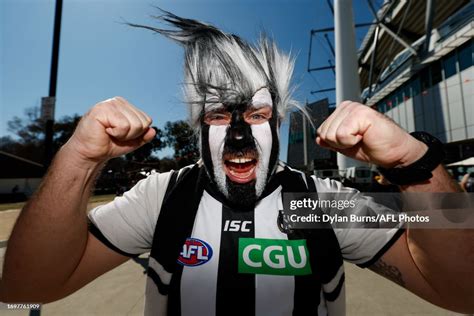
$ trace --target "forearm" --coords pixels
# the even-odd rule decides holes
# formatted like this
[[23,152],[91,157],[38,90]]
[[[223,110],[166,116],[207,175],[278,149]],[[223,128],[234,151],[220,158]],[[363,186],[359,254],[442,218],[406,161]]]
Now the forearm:
[[[423,276],[430,285],[443,299],[446,308],[455,309],[466,312],[472,312],[474,308],[474,250],[473,246],[474,230],[452,229],[407,229],[407,245],[414,262]],[[406,192],[461,192],[460,188],[441,165],[433,171],[433,177],[424,183],[404,187],[400,188]]]
[[9,239],[6,252],[2,279],[0,285],[0,300],[17,300],[38,299],[61,286],[74,271],[86,246],[87,240],[87,228],[86,207],[96,176],[100,169],[100,164],[86,164],[69,152],[66,144],[58,153],[51,167],[37,192],[22,210]]

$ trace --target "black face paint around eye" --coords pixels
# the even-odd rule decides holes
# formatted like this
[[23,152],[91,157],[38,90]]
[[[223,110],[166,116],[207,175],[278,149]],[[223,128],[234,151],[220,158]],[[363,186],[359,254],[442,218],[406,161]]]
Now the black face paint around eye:
[[227,108],[232,118],[229,125],[221,126],[210,126],[203,123],[202,132],[202,157],[211,179],[215,186],[226,198],[230,204],[239,206],[245,209],[254,205],[258,200],[273,172],[278,158],[279,147],[278,136],[278,120],[275,114],[266,123],[250,125],[244,120],[244,113],[250,107],[243,105]]

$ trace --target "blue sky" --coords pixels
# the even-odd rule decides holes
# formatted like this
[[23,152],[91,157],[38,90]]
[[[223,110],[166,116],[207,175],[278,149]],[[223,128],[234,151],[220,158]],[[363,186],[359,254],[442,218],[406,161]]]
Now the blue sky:
[[[186,118],[186,109],[182,102],[180,86],[182,80],[182,49],[171,41],[145,30],[129,28],[121,23],[122,19],[141,24],[157,25],[150,15],[157,14],[155,5],[181,16],[197,19],[213,24],[226,31],[234,33],[250,41],[254,41],[262,30],[273,36],[281,49],[297,54],[294,81],[299,87],[295,96],[300,102],[311,101],[327,97],[334,103],[334,93],[311,95],[309,91],[334,86],[334,76],[331,71],[308,74],[306,70],[309,45],[309,31],[313,29],[333,26],[333,19],[326,0],[239,0],[185,0],[173,1],[151,0],[64,0],[57,94],[56,118],[76,113],[83,114],[97,102],[119,94],[149,114],[153,118],[155,126],[161,127],[167,122]],[[0,0],[0,136],[7,135],[7,122],[14,116],[24,117],[25,108],[39,106],[41,97],[48,95],[55,0]],[[332,56],[322,34],[313,41],[312,66],[324,66]],[[372,17],[364,0],[353,0],[355,19],[356,23],[372,21]],[[281,133],[281,159],[286,160],[288,123],[284,122]],[[359,44],[368,29],[358,29],[357,38]],[[171,154],[167,149],[162,155]],[[333,34],[329,33],[332,41]]]

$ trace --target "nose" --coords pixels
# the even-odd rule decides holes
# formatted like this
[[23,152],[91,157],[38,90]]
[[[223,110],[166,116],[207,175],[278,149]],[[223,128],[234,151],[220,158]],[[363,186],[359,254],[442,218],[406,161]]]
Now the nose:
[[249,124],[245,122],[243,117],[243,113],[239,111],[235,111],[232,115],[232,118],[227,135],[227,143],[237,149],[242,149],[252,144],[253,140],[251,129]]
[[239,141],[243,139],[244,137],[243,133],[242,128],[237,127],[232,128],[231,126],[229,133],[231,135],[229,135],[232,140]]

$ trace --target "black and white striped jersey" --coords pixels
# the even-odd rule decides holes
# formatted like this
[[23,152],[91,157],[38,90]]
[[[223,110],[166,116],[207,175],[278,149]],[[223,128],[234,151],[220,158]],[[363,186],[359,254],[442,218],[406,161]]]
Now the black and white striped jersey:
[[89,214],[92,233],[105,244],[116,251],[129,256],[150,252],[146,289],[145,315],[345,315],[345,296],[343,259],[361,266],[368,266],[381,256],[402,233],[402,229],[319,229],[311,233],[298,231],[292,232],[282,230],[278,222],[279,212],[283,207],[282,192],[297,192],[311,187],[318,192],[344,192],[356,198],[363,198],[362,194],[356,190],[344,187],[337,181],[312,177],[307,178],[301,173],[280,164],[274,177],[255,208],[244,210],[231,208],[209,184],[203,168],[197,164],[178,171],[152,175],[141,181],[132,189],[108,204],[93,209]]

